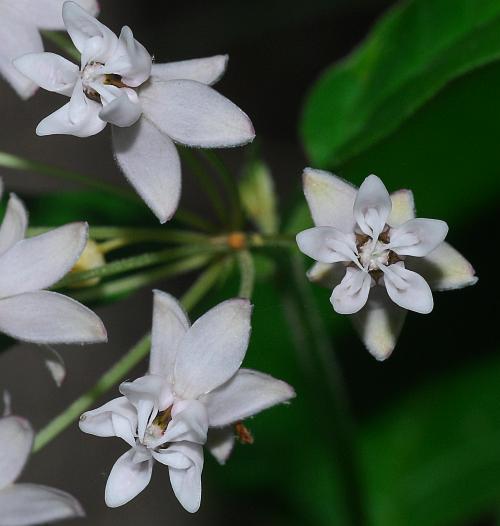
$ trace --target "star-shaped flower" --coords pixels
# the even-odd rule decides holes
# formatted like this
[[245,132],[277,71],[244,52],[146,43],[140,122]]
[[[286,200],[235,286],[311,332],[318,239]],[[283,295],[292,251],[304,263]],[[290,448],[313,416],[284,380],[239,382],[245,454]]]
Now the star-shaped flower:
[[[26,53],[43,52],[43,44],[40,34],[40,30],[60,30],[64,29],[61,11],[64,0],[0,0],[0,75],[4,77],[22,98],[29,98],[39,87],[16,69],[12,63],[14,59]],[[93,14],[97,14],[99,9],[96,0],[78,0],[79,4]]]
[[84,137],[98,133],[109,123],[113,125],[113,145],[117,161],[127,178],[161,222],[167,221],[176,210],[180,196],[181,184],[180,160],[173,142],[195,147],[214,148],[238,146],[252,141],[255,135],[251,121],[237,106],[208,86],[219,80],[225,69],[228,57],[222,56],[164,64],[152,64],[151,54],[135,39],[130,28],[124,26],[119,37],[74,2],[66,2],[63,7],[63,17],[67,30],[75,45],[82,55],[80,68],[58,55],[50,53],[27,54],[15,60],[16,67],[25,75],[45,89],[71,97],[68,103],[42,121],[37,128],[37,135],[68,134]]
[[76,301],[59,293],[43,290],[53,285],[69,272],[80,256],[86,245],[88,234],[88,225],[84,223],[72,223],[32,238],[24,239],[28,220],[28,216],[23,204],[15,195],[11,194],[3,221],[0,227],[0,331],[14,338],[25,341],[43,344],[72,343],[93,343],[107,341],[106,331],[100,318],[89,309]]
[[84,517],[84,511],[76,499],[67,493],[54,488],[36,484],[22,483],[15,483],[25,465],[31,451],[33,443],[34,433],[28,421],[16,416],[7,416],[0,419],[0,526],[28,526],[48,523],[69,518]]
[[213,308],[191,325],[181,306],[171,295],[155,290],[151,355],[148,375],[134,381],[121,384],[120,391],[124,396],[113,400],[101,407],[83,414],[79,423],[82,431],[99,436],[118,436],[132,447],[115,464],[108,478],[105,494],[106,504],[111,507],[121,506],[135,497],[149,484],[154,460],[168,466],[170,479],[175,495],[188,512],[198,511],[201,499],[201,474],[203,466],[203,446],[207,441],[208,428],[215,428],[210,441],[214,455],[222,462],[230,455],[234,438],[228,427],[272,406],[294,398],[294,391],[288,384],[256,371],[240,368],[249,343],[251,306],[247,300],[239,299],[228,300]]
[[385,360],[394,349],[408,310],[426,314],[433,310],[433,298],[431,290],[449,290],[474,284],[477,280],[471,264],[444,240],[448,231],[448,225],[441,220],[416,218],[412,191],[402,189],[390,196],[381,180],[373,174],[367,177],[358,190],[347,182],[327,172],[307,168],[304,173],[304,192],[316,227],[297,234],[297,242],[301,251],[317,261],[308,273],[309,279],[333,288],[331,301],[336,313],[353,314],[353,321],[369,351],[379,360]]

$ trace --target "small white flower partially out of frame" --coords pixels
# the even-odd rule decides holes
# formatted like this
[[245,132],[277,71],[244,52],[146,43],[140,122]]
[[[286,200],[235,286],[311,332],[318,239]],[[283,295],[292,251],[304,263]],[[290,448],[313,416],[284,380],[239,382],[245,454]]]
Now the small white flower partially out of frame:
[[[42,52],[44,50],[40,30],[64,30],[64,24],[61,14],[62,6],[65,0],[0,0],[0,73],[20,96],[24,99],[30,98],[38,88],[38,85],[17,70],[11,62],[22,54]],[[79,4],[94,15],[99,12],[97,0],[78,0]]]
[[101,437],[118,436],[132,447],[115,463],[107,481],[105,499],[108,506],[115,507],[125,504],[141,492],[150,482],[154,460],[168,466],[173,491],[184,508],[191,513],[198,511],[201,500],[201,476],[203,465],[203,445],[206,444],[220,463],[224,463],[230,454],[234,443],[234,426],[242,421],[269,407],[286,402],[295,396],[294,389],[284,382],[259,372],[240,368],[247,350],[250,334],[251,303],[243,299],[228,300],[211,309],[191,325],[187,316],[176,299],[162,291],[154,291],[154,305],[151,352],[148,374],[134,381],[121,383],[120,391],[124,396],[110,401],[98,409],[87,412],[80,418],[80,430]]
[[107,335],[103,323],[97,315],[89,309],[71,298],[55,292],[43,290],[53,285],[69,272],[80,256],[86,245],[88,233],[87,223],[74,223],[63,226],[32,238],[24,239],[28,221],[28,216],[24,205],[15,195],[11,193],[3,221],[0,227],[0,331],[18,340],[41,344],[50,344],[95,343],[107,341]]
[[445,222],[433,219],[416,218],[412,191],[401,190],[389,195],[382,181],[375,175],[368,176],[358,190],[348,182],[328,172],[307,168],[304,172],[304,191],[315,226],[298,234],[297,243],[302,252],[318,262],[308,272],[309,279],[333,288],[331,302],[336,312],[353,315],[353,322],[370,353],[379,360],[385,360],[393,351],[402,328],[407,310],[425,314],[433,310],[432,290],[448,290],[473,285],[477,281],[474,270],[468,261],[444,241],[449,228]]
[[16,416],[5,416],[0,419],[0,526],[27,526],[50,523],[65,519],[81,517],[85,515],[81,506],[77,500],[67,493],[57,489],[37,484],[23,483],[15,483],[26,463],[33,445],[34,434],[31,426],[28,421]]
[[227,61],[227,55],[163,64],[152,64],[152,57],[142,45],[135,40],[129,27],[124,27],[119,37],[74,2],[66,2],[63,7],[63,17],[68,33],[82,56],[80,67],[53,53],[38,53],[23,55],[14,62],[19,71],[43,88],[70,97],[68,103],[42,121],[37,128],[37,135],[66,134],[85,137],[99,133],[109,123],[113,125],[113,145],[117,161],[128,180],[162,223],[171,218],[177,208],[181,189],[181,175],[180,160],[174,142],[193,147],[218,148],[239,146],[252,141],[255,135],[251,121],[241,109],[210,87],[223,75]]

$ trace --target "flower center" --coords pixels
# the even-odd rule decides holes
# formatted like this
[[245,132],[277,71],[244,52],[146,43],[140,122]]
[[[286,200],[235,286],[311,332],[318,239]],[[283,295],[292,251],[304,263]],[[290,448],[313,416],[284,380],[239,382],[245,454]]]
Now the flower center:
[[396,263],[402,259],[394,252],[387,248],[390,238],[390,230],[387,225],[377,240],[373,240],[370,236],[363,234],[356,234],[356,244],[359,256],[359,260],[364,269],[371,274],[376,281],[381,277],[382,273],[380,269],[381,266],[387,266]]
[[104,64],[99,62],[90,62],[81,70],[81,75],[83,90],[88,99],[101,103],[101,95],[96,91],[95,86],[96,82],[106,85],[111,85],[120,88],[129,87],[122,82],[122,76],[115,74],[103,74],[102,71]]
[[143,444],[147,446],[156,443],[162,437],[166,430],[172,418],[171,414],[172,406],[163,411],[159,412],[155,419],[153,421],[147,428],[145,432]]

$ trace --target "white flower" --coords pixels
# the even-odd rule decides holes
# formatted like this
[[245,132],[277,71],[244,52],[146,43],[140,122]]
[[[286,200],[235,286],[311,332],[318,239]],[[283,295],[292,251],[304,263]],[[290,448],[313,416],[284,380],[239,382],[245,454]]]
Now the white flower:
[[33,443],[34,433],[28,421],[16,416],[7,416],[0,419],[0,526],[28,526],[47,523],[65,519],[84,516],[84,511],[76,499],[67,493],[47,486],[25,483],[15,483],[23,468],[29,456]]
[[134,498],[149,484],[154,460],[168,466],[171,483],[176,497],[188,512],[198,511],[201,498],[201,474],[203,466],[203,446],[206,442],[208,429],[215,428],[211,446],[214,454],[222,464],[231,452],[234,437],[227,427],[272,406],[287,401],[294,396],[294,391],[288,384],[253,370],[239,369],[247,349],[250,333],[251,304],[245,299],[228,300],[213,308],[191,325],[181,306],[171,295],[155,290],[150,366],[148,375],[120,385],[120,392],[125,396],[113,400],[101,407],[83,414],[79,423],[82,431],[99,436],[117,436],[126,441],[132,448],[117,461],[108,478],[105,494],[107,506],[114,507],[122,505]]
[[415,218],[413,195],[410,190],[400,190],[390,196],[381,180],[373,174],[367,177],[358,190],[347,182],[329,173],[307,168],[304,173],[304,192],[316,227],[297,234],[297,242],[301,251],[318,262],[308,273],[309,279],[334,287],[331,299],[334,309],[341,314],[354,314],[353,321],[369,351],[379,360],[387,358],[394,348],[408,309],[420,313],[429,313],[433,308],[432,290],[448,290],[474,284],[477,280],[473,268],[459,253],[444,241],[448,230],[446,223],[440,220]]
[[75,223],[66,225],[29,239],[24,239],[28,220],[26,211],[22,203],[15,195],[11,194],[3,221],[0,227],[0,331],[16,339],[43,344],[72,343],[91,343],[107,341],[106,331],[99,317],[86,307],[72,299],[61,294],[41,289],[50,287],[70,271],[85,247],[88,234],[88,227],[86,223]]
[[84,137],[99,133],[108,123],[113,124],[113,145],[117,160],[127,178],[161,222],[167,221],[177,209],[181,187],[180,160],[173,141],[190,146],[213,148],[236,146],[250,142],[255,134],[250,120],[238,107],[208,86],[218,80],[225,70],[227,57],[221,56],[164,64],[152,64],[152,58],[145,48],[133,38],[131,29],[124,26],[119,37],[72,1],[63,5],[63,17],[67,30],[75,45],[82,55],[80,68],[63,58],[51,53],[37,53],[24,55],[15,61],[16,68],[43,88],[71,97],[67,104],[43,120],[37,127],[37,135],[68,134]]
[[[12,63],[14,59],[26,53],[43,52],[43,45],[39,30],[60,30],[64,29],[61,11],[64,0],[0,0],[0,75],[6,79],[21,97],[25,99],[33,95],[38,86],[16,69]],[[96,0],[78,0],[79,4],[94,14],[98,14],[98,5]]]

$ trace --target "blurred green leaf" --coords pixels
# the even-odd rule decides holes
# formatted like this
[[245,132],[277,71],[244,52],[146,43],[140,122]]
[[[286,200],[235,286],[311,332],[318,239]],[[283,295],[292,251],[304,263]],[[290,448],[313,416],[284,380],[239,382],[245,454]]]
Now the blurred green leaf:
[[332,167],[346,161],[396,130],[401,123],[452,80],[480,66],[500,58],[500,3],[496,0],[415,0],[398,4],[382,18],[362,45],[343,61],[327,70],[314,87],[307,101],[302,122],[302,136],[310,158],[317,167]]

